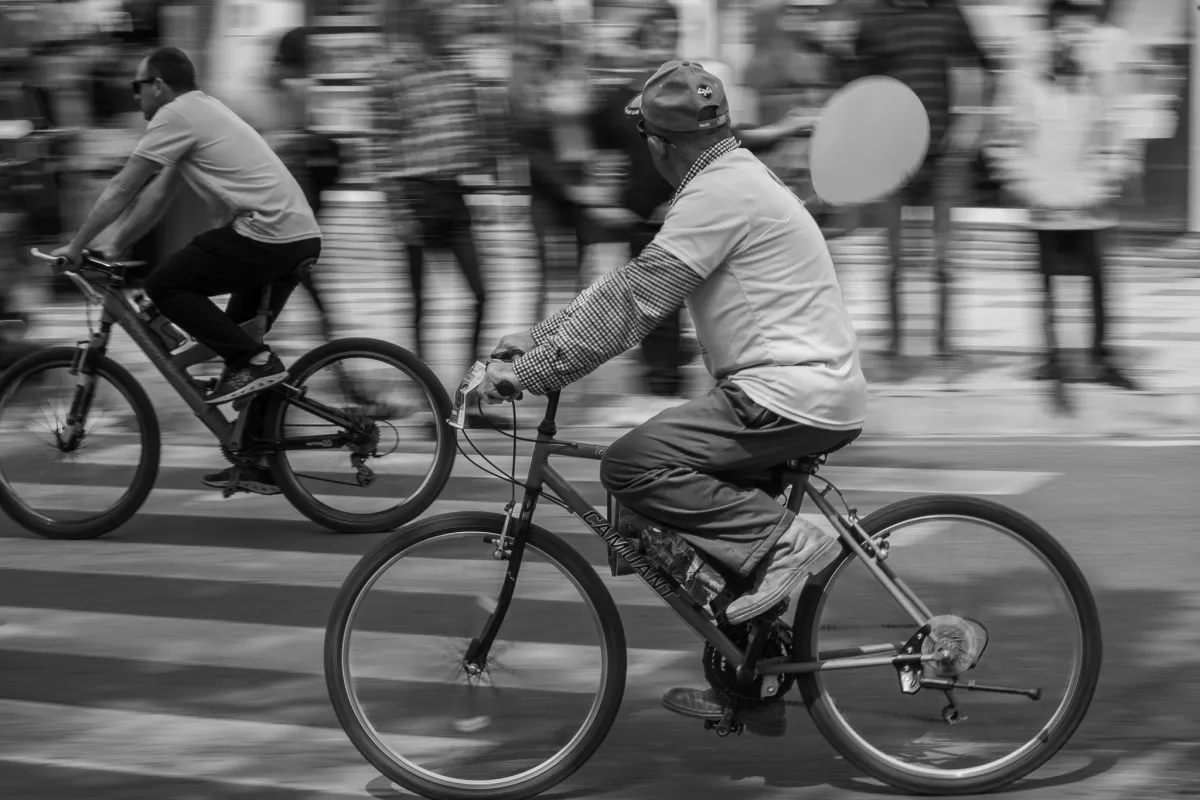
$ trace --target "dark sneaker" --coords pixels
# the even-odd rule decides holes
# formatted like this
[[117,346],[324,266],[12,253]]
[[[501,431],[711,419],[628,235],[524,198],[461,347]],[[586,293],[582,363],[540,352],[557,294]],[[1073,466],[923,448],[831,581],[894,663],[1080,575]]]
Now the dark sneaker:
[[268,361],[261,365],[249,363],[233,368],[227,368],[216,388],[206,398],[206,402],[211,405],[219,405],[264,390],[284,381],[288,372],[276,354],[270,353]]
[[[719,721],[724,714],[725,706],[713,689],[704,690],[685,688],[673,688],[662,696],[662,706],[669,711],[688,717],[702,720]],[[746,708],[738,713],[736,719],[745,725],[746,730],[757,735],[772,737],[782,737],[787,731],[786,706],[780,697]]]
[[[236,490],[269,496],[278,495],[280,491],[268,469],[262,467],[242,468],[237,484]],[[232,473],[232,468],[204,476],[203,481],[206,486],[219,489],[227,489]]]
[[828,533],[797,516],[793,523],[763,559],[753,589],[730,603],[725,612],[729,624],[740,624],[766,613],[776,607],[796,589],[805,578],[824,569],[838,557],[843,550],[840,538]]

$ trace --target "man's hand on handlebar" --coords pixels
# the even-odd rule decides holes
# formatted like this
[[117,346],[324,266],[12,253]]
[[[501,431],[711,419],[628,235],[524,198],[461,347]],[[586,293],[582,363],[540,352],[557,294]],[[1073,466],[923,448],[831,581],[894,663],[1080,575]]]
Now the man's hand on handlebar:
[[498,360],[493,360],[488,362],[483,380],[477,391],[486,401],[489,405],[493,405],[517,399],[522,391],[522,385],[511,362]]
[[537,345],[530,331],[525,331],[504,336],[493,350],[491,358],[495,359],[508,360],[532,350]]
[[494,349],[490,360],[487,364],[484,378],[477,391],[490,405],[520,399],[522,387],[511,361],[537,346],[530,331],[525,331],[504,336]]
[[66,246],[58,248],[50,253],[51,257],[64,259],[65,263],[63,269],[68,269],[80,266],[83,261],[83,248],[72,243]]

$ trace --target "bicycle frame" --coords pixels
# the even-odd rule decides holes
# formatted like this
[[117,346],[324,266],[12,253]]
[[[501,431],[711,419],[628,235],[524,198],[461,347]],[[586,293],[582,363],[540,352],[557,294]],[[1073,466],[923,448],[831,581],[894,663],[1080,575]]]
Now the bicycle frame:
[[[235,420],[231,422],[218,407],[206,403],[203,393],[186,371],[186,367],[202,360],[185,353],[174,355],[161,344],[138,315],[138,311],[123,290],[125,286],[122,265],[103,265],[115,271],[99,273],[109,279],[102,283],[89,279],[86,268],[63,272],[85,296],[102,308],[99,329],[92,332],[89,340],[79,343],[85,346],[81,366],[87,367],[90,354],[105,355],[113,324],[120,325],[210,432],[223,444],[235,450],[240,448],[251,404],[247,404]],[[343,433],[336,436],[291,437],[274,441],[253,441],[254,446],[266,453],[293,450],[334,449],[344,446]],[[306,398],[303,392],[284,383],[267,391],[282,392],[286,401],[336,426],[350,426],[354,423],[344,414]]]
[[[480,663],[485,660],[510,604],[520,568],[521,558],[537,503],[544,489],[550,490],[646,583],[689,627],[710,644],[735,667],[769,675],[914,664],[938,660],[940,653],[922,655],[903,644],[875,644],[822,653],[815,662],[797,662],[783,658],[759,659],[752,639],[744,651],[722,632],[699,603],[675,590],[674,583],[638,551],[635,543],[618,532],[616,519],[607,519],[581,496],[571,483],[547,462],[554,456],[600,461],[608,450],[607,446],[557,440],[555,419],[560,395],[556,392],[548,395],[548,407],[538,433],[525,486],[525,493],[510,545],[507,522],[497,548],[508,557],[507,575],[496,606],[479,638],[473,640],[466,654],[467,663]],[[859,558],[914,623],[914,632],[919,632],[933,615],[886,563],[886,547],[871,539],[854,519],[845,520],[809,481],[817,466],[815,460],[809,469],[786,470],[783,475],[791,489],[786,506],[796,514],[806,495],[831,523],[847,548]]]

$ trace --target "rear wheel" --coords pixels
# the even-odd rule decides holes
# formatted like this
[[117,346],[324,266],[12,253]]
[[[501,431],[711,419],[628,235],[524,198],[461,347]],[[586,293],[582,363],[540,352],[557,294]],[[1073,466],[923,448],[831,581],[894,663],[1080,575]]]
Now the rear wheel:
[[372,533],[392,530],[422,514],[442,491],[451,473],[456,453],[454,429],[447,423],[451,405],[446,391],[429,367],[405,348],[376,339],[356,338],[331,341],[300,358],[290,369],[289,384],[303,390],[307,398],[348,414],[355,422],[354,442],[338,449],[320,445],[348,432],[288,402],[283,393],[271,393],[264,417],[268,439],[314,438],[314,447],[273,453],[269,458],[270,469],[281,490],[295,508],[315,522],[331,530],[346,533]]
[[[1001,505],[974,498],[935,496],[902,501],[871,514],[860,525],[873,540],[887,546],[886,562],[940,621],[922,645],[931,649],[957,646],[945,632],[963,620],[980,625],[985,635],[975,639],[985,647],[975,666],[926,663],[922,677],[960,683],[951,693],[927,686],[914,694],[903,694],[895,666],[825,671],[800,675],[796,682],[817,728],[845,758],[871,776],[904,791],[937,796],[995,791],[1028,775],[1051,759],[1068,742],[1089,709],[1101,669],[1102,645],[1098,611],[1084,575],[1064,549],[1036,522]],[[871,646],[875,655],[894,655],[918,629],[856,556],[847,555],[825,574],[825,580],[804,586],[796,612],[794,659],[812,662],[846,649]],[[1028,691],[1026,695],[966,690],[966,683]]]
[[88,354],[84,370],[72,375],[80,350],[61,347],[31,353],[0,374],[0,508],[27,530],[51,539],[87,539],[101,537],[126,523],[145,502],[156,481],[160,456],[160,434],[154,407],[143,388],[127,370],[103,355]]

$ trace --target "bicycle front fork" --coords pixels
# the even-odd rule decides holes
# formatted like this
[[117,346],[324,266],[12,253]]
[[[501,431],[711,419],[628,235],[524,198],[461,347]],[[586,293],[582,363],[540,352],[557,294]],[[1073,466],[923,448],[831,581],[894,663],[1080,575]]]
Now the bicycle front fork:
[[105,354],[111,333],[112,322],[102,322],[100,329],[89,339],[78,342],[70,374],[77,378],[76,389],[70,409],[61,430],[55,431],[58,449],[63,452],[72,452],[79,447],[86,435],[85,426],[95,398],[96,386],[96,375],[94,366],[97,360]]

